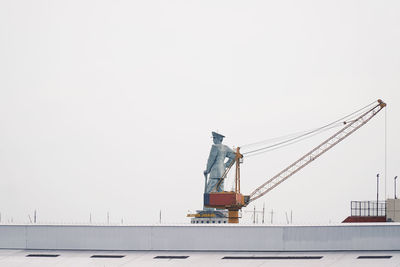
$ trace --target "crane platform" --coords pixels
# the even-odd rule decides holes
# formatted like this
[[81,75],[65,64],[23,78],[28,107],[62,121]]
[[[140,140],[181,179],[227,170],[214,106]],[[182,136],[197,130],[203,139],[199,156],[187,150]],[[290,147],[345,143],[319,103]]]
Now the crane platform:
[[247,204],[245,200],[247,199],[248,201],[248,197],[236,192],[229,192],[223,191],[225,192],[217,192],[205,193],[204,196],[204,206],[207,207],[215,208],[220,209],[228,209],[232,207],[235,207],[240,208],[246,206]]
[[204,194],[204,206],[209,208],[226,209],[228,210],[228,223],[239,223],[239,215],[238,211],[243,207],[247,206],[249,202],[250,197],[237,192],[228,192],[225,191],[221,192],[213,192]]

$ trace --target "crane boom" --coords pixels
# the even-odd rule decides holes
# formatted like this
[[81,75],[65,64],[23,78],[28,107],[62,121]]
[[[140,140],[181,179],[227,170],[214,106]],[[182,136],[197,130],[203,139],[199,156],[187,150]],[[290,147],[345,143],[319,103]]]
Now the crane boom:
[[250,195],[249,203],[263,196],[284,181],[296,173],[317,158],[329,150],[365,124],[377,114],[381,110],[386,106],[386,103],[379,99],[377,104],[372,108],[355,119],[345,124],[345,127],[340,130],[316,147],[299,159],[273,177],[253,191]]

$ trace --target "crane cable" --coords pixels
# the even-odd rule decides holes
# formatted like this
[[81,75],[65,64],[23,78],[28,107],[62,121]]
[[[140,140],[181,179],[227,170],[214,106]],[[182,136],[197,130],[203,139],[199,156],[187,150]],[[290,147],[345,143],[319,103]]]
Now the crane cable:
[[[242,153],[244,155],[248,155],[245,157],[249,157],[261,154],[270,151],[286,146],[296,143],[320,133],[331,129],[347,123],[353,117],[355,117],[364,110],[375,104],[376,101],[373,102],[358,110],[333,122],[318,128],[308,131],[302,132],[294,137],[289,138],[283,141],[267,146],[259,148]],[[254,143],[248,144],[241,146],[241,148],[249,147],[264,143],[271,140],[277,140],[281,139],[279,136],[278,138],[274,138]],[[296,135],[292,134],[290,135],[286,135],[286,137]]]
[[[259,149],[262,151],[254,152],[246,152],[242,154],[246,154],[246,158],[252,157],[258,155],[285,147],[299,142],[312,137],[318,134],[322,133],[322,131],[319,132],[309,133],[307,133],[307,136],[302,136],[294,138],[292,138],[296,140],[289,140],[263,148],[264,149]],[[343,125],[341,122],[340,124],[334,125],[328,128],[324,129],[324,131],[326,131]]]

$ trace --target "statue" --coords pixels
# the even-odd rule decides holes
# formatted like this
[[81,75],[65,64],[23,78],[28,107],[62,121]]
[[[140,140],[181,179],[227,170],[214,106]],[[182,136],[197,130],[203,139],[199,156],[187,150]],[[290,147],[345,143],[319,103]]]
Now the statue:
[[[208,160],[206,170],[205,169],[204,174],[207,183],[207,175],[209,174],[208,182],[205,187],[205,193],[210,193],[214,188],[223,174],[226,168],[235,160],[236,154],[234,151],[227,146],[222,144],[223,138],[226,137],[216,132],[212,132],[213,140],[213,144],[211,148]],[[224,191],[224,180],[216,190],[218,192]],[[225,162],[225,160],[227,157],[229,161]]]

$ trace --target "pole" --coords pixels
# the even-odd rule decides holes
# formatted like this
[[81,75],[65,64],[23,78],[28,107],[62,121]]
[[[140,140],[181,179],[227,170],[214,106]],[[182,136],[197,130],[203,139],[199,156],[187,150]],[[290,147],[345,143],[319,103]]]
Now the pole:
[[272,208],[271,213],[271,224],[273,224],[273,215],[274,213]]
[[378,202],[379,200],[379,172],[377,175],[377,201],[376,205],[377,211],[376,216],[379,216],[378,208],[379,208]]
[[384,157],[385,167],[385,174],[384,183],[385,187],[384,194],[384,200],[388,199],[387,198],[387,109],[385,109],[385,133],[384,140],[385,144],[385,149],[384,153],[385,153]]
[[266,223],[265,222],[265,201],[263,204],[262,220],[262,224]]
[[253,219],[253,224],[255,224],[256,220],[256,209],[254,204],[254,208]]
[[397,199],[396,189],[397,185],[396,181],[397,183],[397,176],[395,176],[394,179],[394,198]]

